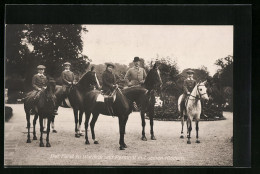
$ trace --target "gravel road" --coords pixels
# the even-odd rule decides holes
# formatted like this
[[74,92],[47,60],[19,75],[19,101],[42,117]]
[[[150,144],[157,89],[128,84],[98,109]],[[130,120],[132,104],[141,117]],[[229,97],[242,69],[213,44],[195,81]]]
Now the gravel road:
[[[68,108],[59,108],[59,114],[56,118],[56,129],[58,133],[51,133],[50,138],[51,148],[39,147],[39,124],[37,120],[37,128],[36,126],[38,140],[33,140],[32,143],[26,143],[27,135],[25,112],[22,104],[8,104],[13,110],[13,116],[9,122],[5,123],[5,166],[42,166],[46,165],[51,166],[57,166],[61,165],[66,166],[156,166],[233,166],[233,144],[230,139],[233,135],[233,113],[229,112],[224,112],[224,116],[228,119],[219,121],[201,121],[199,125],[200,144],[195,143],[195,124],[193,121],[193,130],[191,136],[192,144],[187,144],[186,139],[180,139],[181,122],[177,121],[154,121],[154,130],[157,140],[151,140],[149,132],[150,127],[149,120],[146,120],[146,134],[148,141],[141,141],[141,119],[139,113],[135,112],[131,114],[127,123],[126,130],[125,141],[128,147],[125,151],[119,151],[119,136],[118,119],[114,117],[100,115],[97,121],[95,129],[97,139],[99,140],[99,144],[94,144],[92,140],[90,131],[88,131],[90,139],[90,145],[85,145],[84,136],[75,139],[74,132],[74,118],[72,109]],[[44,134],[44,144],[46,135]],[[82,127],[85,126],[83,121]]]

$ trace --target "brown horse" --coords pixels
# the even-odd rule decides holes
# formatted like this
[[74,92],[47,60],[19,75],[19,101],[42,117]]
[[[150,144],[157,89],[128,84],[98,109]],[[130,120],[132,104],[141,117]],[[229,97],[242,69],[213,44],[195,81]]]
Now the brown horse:
[[[43,140],[42,141],[43,127],[43,119],[46,118],[48,119],[47,128],[46,147],[51,147],[49,141],[50,123],[54,116],[54,112],[56,103],[55,90],[55,86],[56,84],[54,80],[49,80],[48,85],[47,83],[47,88],[41,91],[39,91],[39,99],[36,105],[37,111],[34,117],[33,124],[33,140],[37,140],[35,128],[38,117],[39,115],[40,130],[41,134],[40,141],[40,147],[44,147]],[[30,110],[34,108],[35,106],[33,97],[36,96],[32,94],[36,92],[37,91],[33,91],[28,93],[24,100],[24,108],[26,115],[28,132],[27,139],[27,143],[31,143],[30,136]]]
[[[129,114],[133,111],[133,102],[136,102],[137,105],[141,106],[141,110],[143,131],[143,136],[145,136],[144,129],[145,124],[144,115],[145,112],[149,111],[149,114],[151,126],[151,135],[153,140],[154,135],[153,131],[153,127],[154,101],[155,103],[154,96],[154,90],[161,86],[162,82],[160,76],[159,70],[154,68],[149,72],[147,76],[143,87],[141,86],[132,87],[121,90],[118,87],[116,90],[115,97],[114,101],[112,105],[114,115],[118,117],[119,123],[119,127],[120,137],[119,142],[120,146],[120,150],[124,150],[127,146],[124,141],[125,128],[128,118]],[[85,123],[85,144],[89,144],[88,136],[87,132],[89,119],[92,112],[93,117],[90,123],[92,137],[94,144],[98,144],[98,141],[96,139],[94,130],[95,124],[98,118],[99,114],[110,115],[108,111],[104,102],[98,102],[97,99],[101,95],[100,91],[94,90],[87,93],[85,100],[85,112],[86,116]]]
[[[62,86],[56,86],[56,89],[55,94],[57,98],[57,104],[56,108],[57,110],[59,106],[61,106],[62,101],[67,97],[68,99],[69,100],[65,99],[73,110],[74,115],[75,127],[75,137],[79,138],[81,135],[81,127],[82,119],[84,111],[84,99],[87,93],[88,92],[94,89],[94,86],[98,86],[96,87],[99,88],[99,83],[95,72],[90,71],[85,74],[82,77],[77,84],[72,84],[69,89],[68,96],[66,96],[65,96],[63,91]],[[53,123],[54,125],[54,121],[53,119]]]

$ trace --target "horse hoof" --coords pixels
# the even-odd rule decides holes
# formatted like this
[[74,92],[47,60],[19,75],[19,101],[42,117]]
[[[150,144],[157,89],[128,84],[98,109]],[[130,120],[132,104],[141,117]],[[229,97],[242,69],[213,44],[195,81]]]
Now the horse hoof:
[[120,146],[119,148],[120,150],[124,150],[126,149],[122,146]]
[[144,141],[147,141],[147,139],[144,135],[141,139]]
[[98,141],[94,141],[94,144],[99,144],[99,142]]
[[191,141],[189,140],[188,139],[187,144],[191,144]]
[[75,136],[76,138],[80,138],[80,135],[79,134],[75,134]]
[[46,143],[46,147],[51,147],[50,143]]
[[40,146],[40,147],[44,147],[44,145],[41,141]]
[[196,140],[196,143],[200,143],[200,140]]
[[31,143],[31,140],[29,139],[27,139],[27,143]]
[[54,130],[51,132],[56,133],[57,133],[57,130]]
[[182,139],[185,137],[182,135],[179,137]]
[[122,147],[127,148],[127,145],[125,144],[122,145],[124,146]]
[[87,141],[86,139],[85,144],[89,145],[90,144],[88,140]]
[[37,140],[37,137],[35,136],[34,135],[33,140]]
[[156,140],[155,136],[151,136],[151,140]]

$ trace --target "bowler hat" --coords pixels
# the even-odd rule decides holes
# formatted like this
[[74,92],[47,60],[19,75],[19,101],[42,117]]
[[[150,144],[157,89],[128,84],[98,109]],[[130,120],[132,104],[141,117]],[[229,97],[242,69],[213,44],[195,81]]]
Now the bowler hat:
[[133,63],[134,62],[140,61],[140,58],[138,57],[134,57]]
[[38,64],[37,69],[44,69],[47,68],[43,65],[39,65]]
[[106,63],[105,63],[107,67],[110,66],[112,66],[114,69],[115,65],[113,63],[109,62],[108,62]]
[[194,74],[194,71],[190,69],[185,73],[190,74]]
[[67,62],[66,62],[65,61],[64,66],[69,65],[70,67],[71,63]]

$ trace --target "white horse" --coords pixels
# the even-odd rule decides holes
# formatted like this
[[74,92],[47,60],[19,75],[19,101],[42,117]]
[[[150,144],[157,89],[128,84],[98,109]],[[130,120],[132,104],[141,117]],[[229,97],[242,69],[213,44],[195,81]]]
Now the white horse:
[[205,82],[201,82],[203,83],[198,83],[194,88],[189,96],[188,96],[186,101],[185,102],[185,108],[183,112],[181,112],[181,101],[183,94],[179,97],[178,102],[178,109],[181,114],[181,121],[182,125],[181,136],[180,138],[184,138],[183,134],[184,116],[184,115],[187,116],[187,122],[186,120],[187,128],[187,136],[188,140],[187,143],[190,144],[191,144],[190,138],[190,134],[192,129],[192,121],[194,117],[196,124],[196,143],[200,143],[198,134],[199,128],[198,124],[200,119],[201,109],[202,109],[201,104],[201,99],[209,100],[209,98],[207,94],[207,89],[205,86]]

